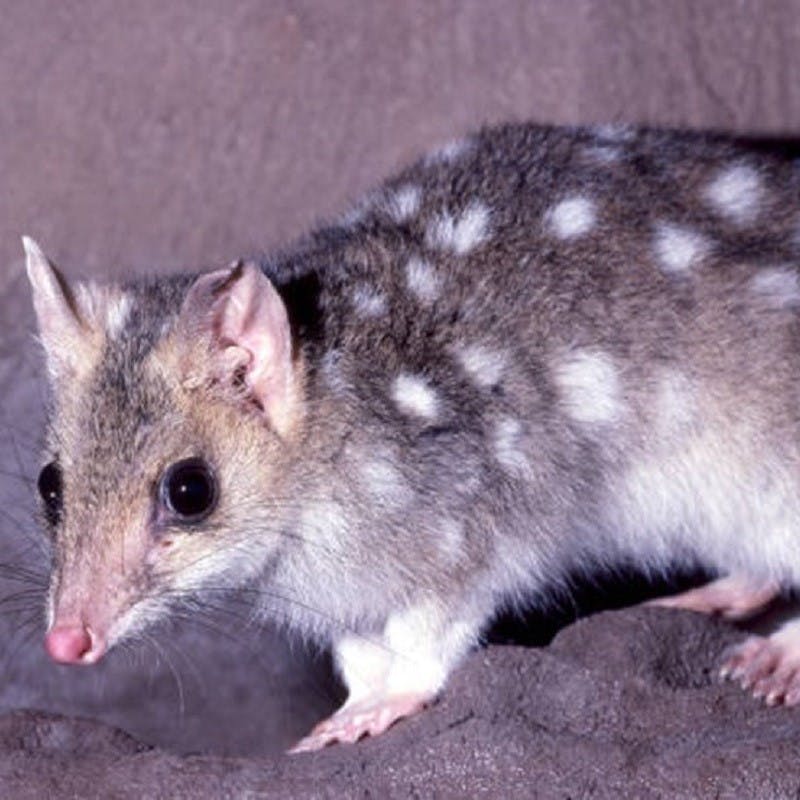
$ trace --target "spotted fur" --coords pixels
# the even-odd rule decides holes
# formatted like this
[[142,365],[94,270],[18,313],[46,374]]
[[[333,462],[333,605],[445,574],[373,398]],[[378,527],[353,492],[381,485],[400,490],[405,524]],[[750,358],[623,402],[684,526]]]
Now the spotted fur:
[[[783,153],[715,136],[617,128],[567,129],[513,125],[483,131],[400,172],[343,222],[321,228],[283,253],[262,258],[260,268],[281,295],[291,330],[291,388],[281,402],[281,428],[249,394],[237,349],[208,350],[202,317],[181,312],[194,277],[137,282],[111,292],[88,287],[75,291],[77,310],[94,321],[84,337],[49,313],[53,285],[32,267],[37,312],[55,388],[47,459],[57,458],[65,475],[65,511],[55,537],[51,616],[57,613],[71,580],[74,609],[91,599],[102,611],[111,641],[130,635],[188,593],[253,584],[263,598],[261,611],[338,648],[345,679],[359,686],[352,663],[371,658],[385,685],[431,696],[501,604],[518,602],[574,565],[633,559],[650,570],[682,557],[722,572],[742,571],[792,584],[800,583],[800,455],[798,351],[800,184],[795,164]],[[189,454],[206,458],[219,476],[221,504],[201,526],[157,530],[158,481],[167,465]],[[380,647],[363,656],[365,640],[408,650],[393,661]]]

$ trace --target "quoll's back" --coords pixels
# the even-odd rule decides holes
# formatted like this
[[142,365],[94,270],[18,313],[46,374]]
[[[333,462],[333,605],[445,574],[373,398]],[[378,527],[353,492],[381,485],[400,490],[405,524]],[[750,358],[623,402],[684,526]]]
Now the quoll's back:
[[[57,557],[51,594],[48,648],[58,661],[95,662],[109,646],[196,592],[256,582],[267,612],[332,645],[351,695],[343,709],[300,744],[302,749],[379,732],[432,698],[493,613],[575,567],[633,559],[649,570],[684,558],[731,576],[704,594],[673,602],[707,610],[750,607],[799,577],[796,340],[800,238],[800,172],[787,154],[711,136],[620,128],[564,129],[510,124],[447,146],[387,182],[340,222],[321,229],[283,254],[207,275],[117,287],[69,289],[32,242],[27,259],[57,404],[51,428],[50,509]],[[793,700],[796,682],[778,677],[800,638],[789,625],[781,635],[746,646],[728,668],[779,699]],[[99,436],[116,467],[95,478]],[[125,540],[124,571],[114,566]],[[765,651],[776,668],[763,670]]]

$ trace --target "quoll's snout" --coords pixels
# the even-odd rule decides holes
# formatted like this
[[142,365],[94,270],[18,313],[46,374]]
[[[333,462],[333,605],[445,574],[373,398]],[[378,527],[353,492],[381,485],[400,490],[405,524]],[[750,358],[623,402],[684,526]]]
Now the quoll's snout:
[[79,624],[58,624],[47,633],[45,640],[45,648],[52,659],[58,663],[69,664],[94,664],[102,657],[106,649],[106,644],[104,639],[86,625]]

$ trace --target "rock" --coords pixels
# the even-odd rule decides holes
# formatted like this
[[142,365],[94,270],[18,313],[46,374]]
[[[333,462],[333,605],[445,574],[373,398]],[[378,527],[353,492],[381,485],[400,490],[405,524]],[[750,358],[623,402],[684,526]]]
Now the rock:
[[456,673],[439,703],[417,717],[400,723],[382,737],[310,754],[242,759],[175,755],[142,744],[104,724],[22,711],[0,717],[0,796],[9,798],[74,797],[88,798],[305,797],[404,797],[602,798],[794,798],[800,784],[800,763],[795,755],[800,732],[800,712],[762,706],[734,685],[720,683],[715,676],[720,653],[741,635],[728,625],[683,612],[639,608],[598,614],[564,629],[548,647],[540,649],[494,646],[474,653]]

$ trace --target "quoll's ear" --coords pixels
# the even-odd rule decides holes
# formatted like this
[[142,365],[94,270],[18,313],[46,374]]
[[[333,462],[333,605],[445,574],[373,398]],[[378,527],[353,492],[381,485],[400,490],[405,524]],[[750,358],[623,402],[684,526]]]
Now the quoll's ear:
[[32,288],[34,309],[36,314],[40,338],[45,350],[48,369],[52,378],[58,379],[79,373],[91,364],[90,351],[94,346],[94,332],[87,319],[80,311],[76,296],[63,276],[49,260],[35,241],[24,235],[22,240],[26,256],[26,270]]
[[298,379],[292,357],[292,338],[287,312],[282,299],[270,281],[256,264],[248,262],[202,276],[190,288],[180,313],[179,330],[191,342],[200,337],[211,344],[211,363],[207,365],[212,377],[228,385],[244,384],[246,396],[261,408],[277,431],[283,435],[287,433],[295,416],[297,399]]

